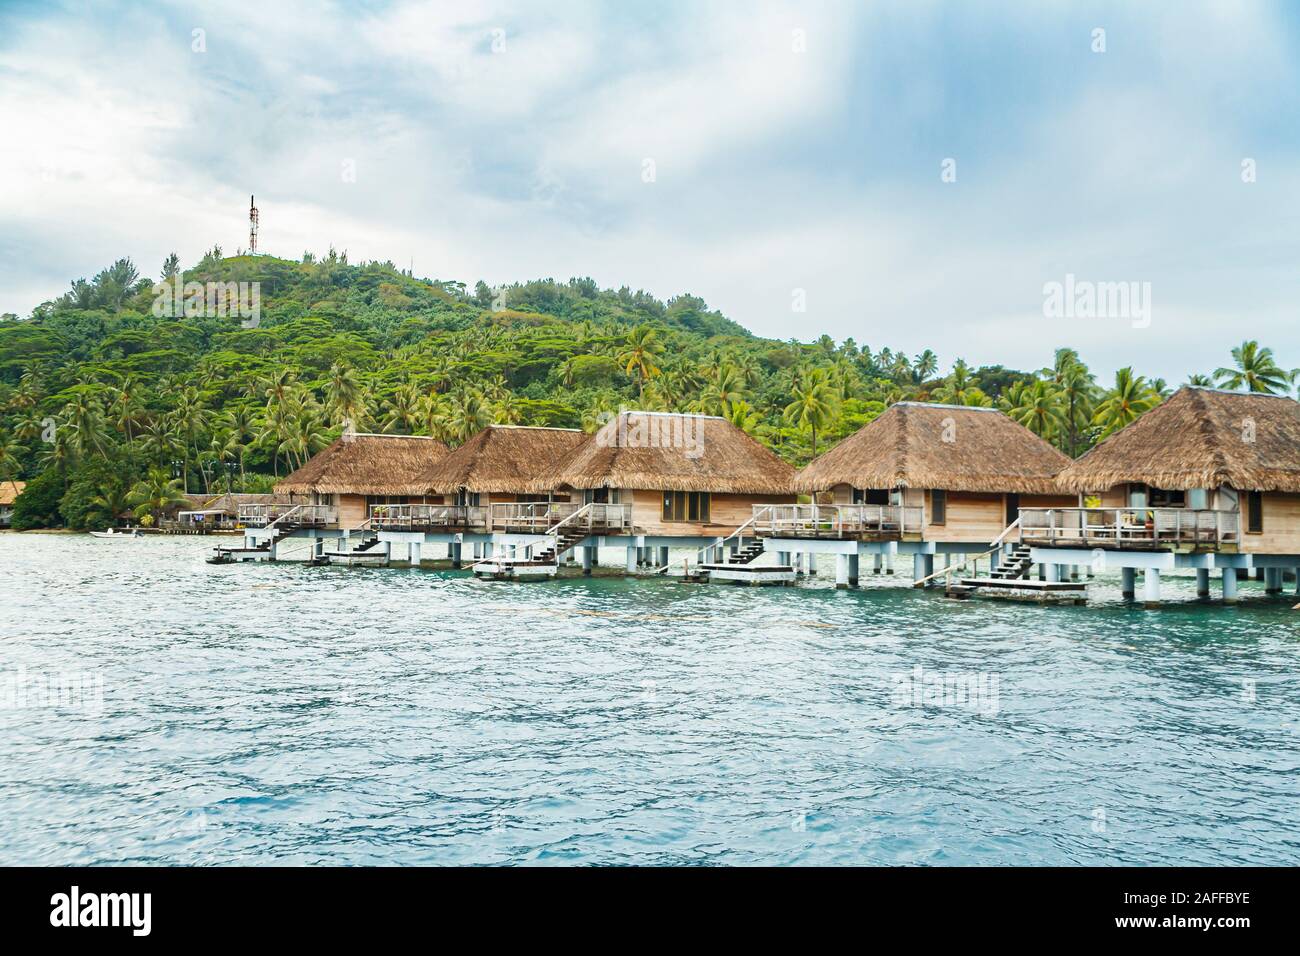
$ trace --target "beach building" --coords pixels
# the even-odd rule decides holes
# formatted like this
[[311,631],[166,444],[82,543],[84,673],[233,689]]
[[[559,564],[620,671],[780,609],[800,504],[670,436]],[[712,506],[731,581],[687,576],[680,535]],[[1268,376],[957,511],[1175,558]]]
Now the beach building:
[[1281,593],[1283,570],[1300,567],[1300,405],[1290,397],[1186,387],[1064,468],[1059,483],[1078,496],[1071,508],[1027,506],[1022,509],[1018,538],[1031,548],[1032,559],[1048,566],[1055,577],[1062,565],[1088,563],[1098,568],[1120,568],[1126,595],[1135,596],[1136,572],[1143,572],[1143,600],[1152,605],[1160,600],[1161,572],[1195,568],[1200,596],[1209,597],[1211,573],[1221,574],[1223,599],[1236,601],[1238,573],[1262,569],[1268,593]]
[[1072,505],[1073,497],[1061,489],[1054,477],[1071,462],[1069,458],[997,409],[901,401],[802,469],[794,480],[795,489],[814,498],[811,503],[755,509],[757,530],[767,539],[767,546],[783,554],[835,554],[837,586],[848,587],[858,582],[861,559],[871,559],[876,573],[889,572],[897,555],[912,556],[914,580],[934,575],[936,556],[947,565],[994,549],[1025,506]]

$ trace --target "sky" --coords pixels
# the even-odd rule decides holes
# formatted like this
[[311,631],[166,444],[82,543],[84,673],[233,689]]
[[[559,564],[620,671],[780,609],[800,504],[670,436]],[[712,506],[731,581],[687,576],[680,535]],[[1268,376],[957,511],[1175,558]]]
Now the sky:
[[[1174,384],[1229,362],[1229,348],[1251,337],[1273,348],[1284,367],[1300,366],[1300,5],[1242,2],[1091,3],[761,2],[396,2],[0,3],[0,311],[22,315],[124,255],[154,278],[172,250],[189,266],[215,244],[230,254],[246,246],[249,194],[261,209],[260,250],[289,258],[339,248],[353,261],[388,260],[421,276],[493,284],[588,275],[604,287],[642,288],[662,298],[690,292],[759,335],[810,340],[824,334],[879,347],[1023,369],[1049,365],[1056,347],[1074,346],[1104,380],[1125,364]],[[1092,292],[1109,289],[1105,309],[1087,304]]]

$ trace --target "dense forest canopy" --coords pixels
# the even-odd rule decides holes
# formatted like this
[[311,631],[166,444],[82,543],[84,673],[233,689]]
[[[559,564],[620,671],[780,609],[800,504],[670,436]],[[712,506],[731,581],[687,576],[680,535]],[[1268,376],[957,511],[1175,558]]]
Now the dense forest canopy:
[[[146,522],[184,498],[222,491],[264,491],[349,427],[359,431],[433,435],[455,445],[492,422],[594,428],[620,407],[699,412],[724,416],[796,466],[805,463],[900,400],[998,407],[1073,457],[1160,402],[1173,390],[1126,367],[1103,388],[1074,350],[1059,348],[1044,369],[971,368],[959,357],[945,374],[931,350],[916,354],[824,337],[810,343],[759,338],[688,293],[663,302],[642,291],[600,289],[591,278],[533,281],[496,289],[414,277],[388,263],[349,264],[345,252],[290,261],[262,255],[225,257],[217,247],[183,272],[174,254],[164,263],[159,280],[142,277],[129,258],[119,261],[23,318],[0,317],[0,478],[29,481],[15,514],[15,527],[107,525],[130,511]],[[1278,366],[1270,350],[1248,341],[1232,351],[1232,364],[1188,381],[1285,394],[1294,387],[1298,374]],[[220,285],[215,297],[159,297],[155,283]],[[239,282],[258,291],[255,322],[237,311],[232,300]]]

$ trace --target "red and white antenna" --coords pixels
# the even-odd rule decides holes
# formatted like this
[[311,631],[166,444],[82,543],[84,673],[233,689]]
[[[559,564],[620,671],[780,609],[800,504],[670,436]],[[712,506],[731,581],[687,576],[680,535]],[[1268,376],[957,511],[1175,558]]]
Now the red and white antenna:
[[250,223],[249,246],[249,255],[257,255],[257,242],[259,214],[252,195],[250,195],[250,206],[249,219]]

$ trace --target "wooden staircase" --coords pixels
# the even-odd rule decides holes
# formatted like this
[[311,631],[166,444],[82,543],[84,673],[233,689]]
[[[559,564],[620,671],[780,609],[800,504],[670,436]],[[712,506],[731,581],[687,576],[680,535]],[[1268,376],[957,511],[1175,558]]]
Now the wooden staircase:
[[734,554],[730,553],[725,556],[724,564],[734,566],[749,566],[765,553],[764,539],[756,538],[749,544],[737,550]]
[[1010,552],[1003,555],[997,566],[990,573],[990,578],[997,580],[1011,580],[1028,578],[1033,565],[1030,548],[1026,545],[1017,543]]
[[589,532],[584,529],[563,529],[555,534],[555,544],[549,546],[544,550],[534,555],[533,560],[542,562],[558,564],[558,558],[585,538],[589,536]]
[[792,583],[795,576],[794,568],[788,567],[759,564],[759,559],[766,553],[764,538],[756,536],[747,542],[742,532],[755,521],[752,519],[727,538],[721,540],[713,547],[723,547],[730,538],[736,538],[738,546],[736,552],[725,552],[721,563],[709,563],[701,560],[688,575],[688,580],[699,581],[730,581],[736,583],[756,585],[780,585]]
[[550,527],[546,533],[551,542],[530,557],[520,557],[518,547],[508,554],[501,553],[479,561],[470,567],[476,577],[498,580],[523,580],[554,577],[558,574],[560,557],[581,541],[593,534],[592,504],[588,504]]

